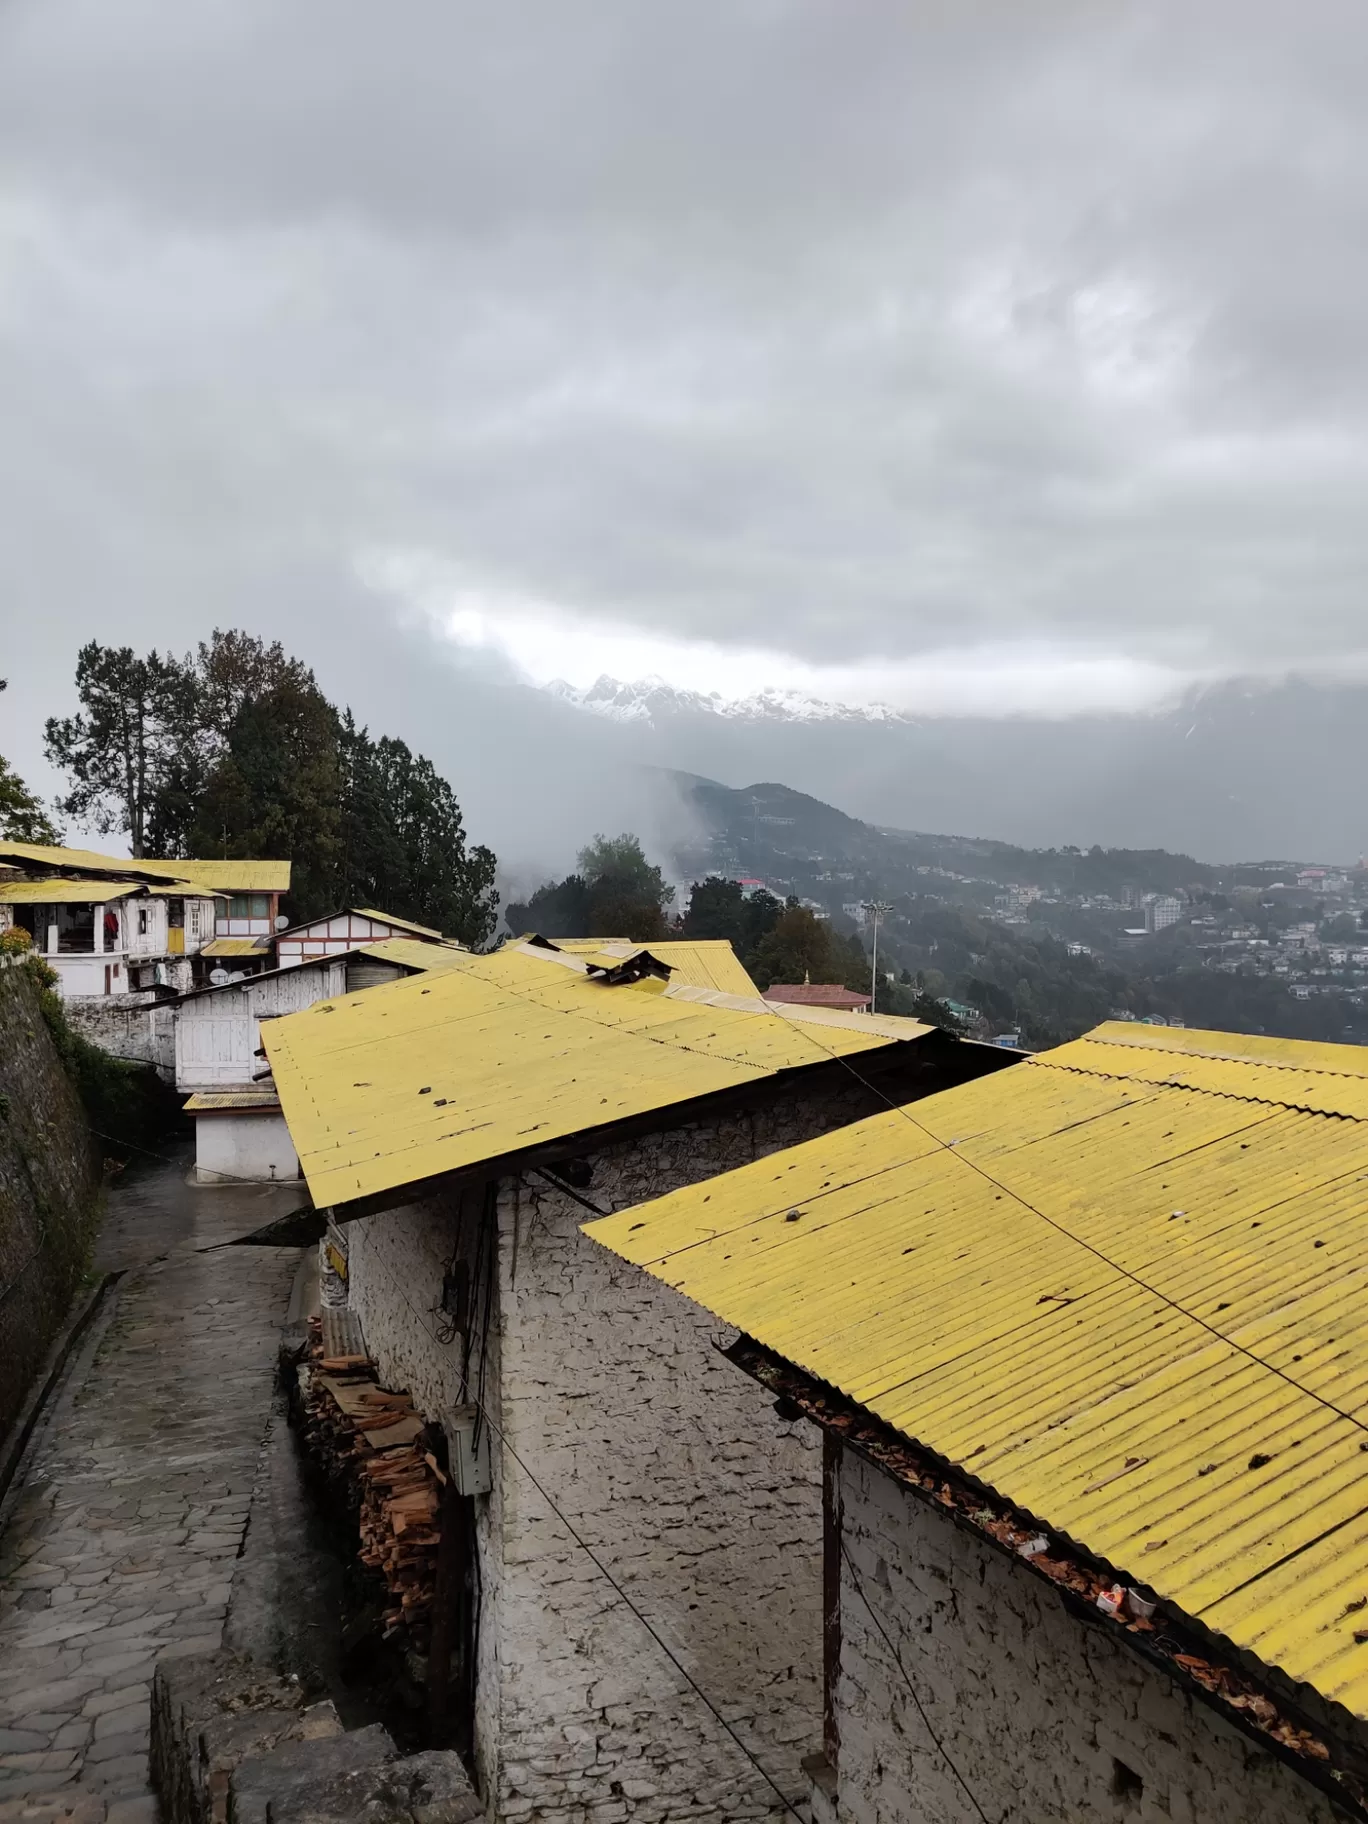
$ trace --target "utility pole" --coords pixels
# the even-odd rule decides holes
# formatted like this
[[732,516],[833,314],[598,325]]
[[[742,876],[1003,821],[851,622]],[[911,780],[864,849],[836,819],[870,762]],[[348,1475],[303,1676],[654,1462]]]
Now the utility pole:
[[871,918],[873,925],[873,952],[871,972],[871,1014],[877,1011],[878,932],[880,919],[888,914],[892,908],[890,902],[874,901],[862,902],[862,909],[867,917]]

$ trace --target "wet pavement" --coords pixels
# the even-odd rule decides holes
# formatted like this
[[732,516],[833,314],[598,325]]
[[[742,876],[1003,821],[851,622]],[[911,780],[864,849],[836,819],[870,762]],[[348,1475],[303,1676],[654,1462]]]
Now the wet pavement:
[[169,1163],[144,1162],[111,1192],[96,1256],[97,1270],[123,1270],[47,1407],[0,1518],[0,1824],[47,1824],[71,1816],[80,1824],[143,1824],[157,1815],[146,1777],[150,1680],[157,1659],[218,1648],[271,1412],[278,1343],[301,1255],[297,1249],[204,1248],[288,1213],[302,1202],[300,1187],[190,1186],[188,1148]]

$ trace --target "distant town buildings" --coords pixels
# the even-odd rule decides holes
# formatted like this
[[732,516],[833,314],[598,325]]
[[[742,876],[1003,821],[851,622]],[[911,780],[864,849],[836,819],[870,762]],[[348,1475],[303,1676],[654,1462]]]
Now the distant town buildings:
[[1152,934],[1176,925],[1181,919],[1183,911],[1183,902],[1174,895],[1166,894],[1154,894],[1146,897],[1144,904],[1146,932]]

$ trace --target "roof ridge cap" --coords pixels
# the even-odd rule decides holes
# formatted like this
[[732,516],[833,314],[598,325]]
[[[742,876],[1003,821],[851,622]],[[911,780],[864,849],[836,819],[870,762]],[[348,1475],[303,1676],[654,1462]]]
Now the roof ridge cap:
[[[1320,1065],[1254,1057],[1237,1051],[1139,1042],[1122,1037],[1104,1037],[1090,1031],[1067,1043],[1085,1042],[1144,1052],[1159,1052],[1169,1056],[1201,1058],[1251,1065],[1261,1068],[1300,1072],[1329,1076],[1356,1082],[1368,1081],[1368,1069],[1361,1073],[1347,1070],[1336,1071]],[[1049,1053],[1030,1054],[1040,1061],[1048,1061]],[[1290,1043],[1333,1043],[1333,1041],[1292,1041]],[[1066,1068],[1078,1068],[1074,1066],[1060,1066]]]

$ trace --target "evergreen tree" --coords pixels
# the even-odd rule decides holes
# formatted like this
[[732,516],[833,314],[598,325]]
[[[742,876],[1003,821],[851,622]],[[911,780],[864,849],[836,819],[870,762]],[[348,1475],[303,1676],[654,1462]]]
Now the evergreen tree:
[[641,944],[661,939],[668,935],[667,909],[674,901],[674,889],[665,882],[662,870],[647,859],[639,839],[629,832],[610,839],[600,833],[578,854],[578,872],[539,888],[527,902],[508,904],[505,921],[515,934],[532,932],[551,938],[585,936],[628,939]]
[[497,920],[494,854],[484,845],[468,846],[461,812],[452,789],[425,757],[413,754],[404,741],[387,737],[372,741],[365,730],[357,730],[349,711],[342,720],[341,745],[343,787],[342,814],[341,902],[375,906],[432,926],[475,947],[486,942]]
[[116,830],[127,833],[133,857],[144,856],[152,808],[180,759],[187,735],[196,725],[196,679],[192,668],[154,651],[139,659],[130,647],[109,648],[90,641],[78,654],[76,685],[82,709],[74,717],[47,720],[45,745],[48,758],[67,773],[71,787],[57,809],[105,833]]
[[293,864],[288,914],[300,920],[356,903],[368,903],[478,945],[488,939],[496,919],[495,860],[488,848],[468,845],[456,794],[428,760],[390,737],[374,740],[326,699],[310,669],[281,646],[242,632],[217,630],[186,661],[89,644],[80,654],[77,675],[82,714],[47,726],[49,756],[66,769],[73,784],[61,807],[102,829],[127,829],[134,855],[278,858]]

